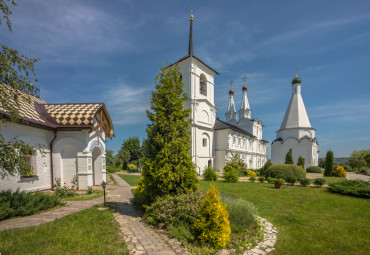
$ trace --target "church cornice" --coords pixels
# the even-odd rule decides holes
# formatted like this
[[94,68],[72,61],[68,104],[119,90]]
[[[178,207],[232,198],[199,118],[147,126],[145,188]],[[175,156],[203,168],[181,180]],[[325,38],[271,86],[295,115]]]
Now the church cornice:
[[280,129],[276,132],[287,130],[302,129],[315,130],[316,132],[316,129],[311,127],[291,127],[293,128],[288,128]]

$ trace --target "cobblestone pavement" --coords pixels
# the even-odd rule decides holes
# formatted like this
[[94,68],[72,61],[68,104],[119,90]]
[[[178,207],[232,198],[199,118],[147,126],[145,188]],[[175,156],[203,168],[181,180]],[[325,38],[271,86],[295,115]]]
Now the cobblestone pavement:
[[121,225],[121,233],[125,242],[130,250],[130,254],[146,254],[150,255],[159,254],[163,255],[182,254],[188,254],[184,248],[177,241],[168,239],[165,235],[160,234],[144,223],[140,216],[133,208],[130,203],[130,201],[133,197],[131,191],[132,187],[125,183],[118,175],[114,174],[112,175],[120,187],[114,186],[109,186],[110,193],[110,197],[108,197],[108,201],[116,202],[119,210],[119,212],[115,214],[116,221]]
[[67,201],[67,206],[50,211],[30,216],[6,220],[0,222],[0,230],[19,228],[30,227],[39,225],[45,223],[50,222],[56,219],[91,207],[103,203],[103,196],[95,199],[86,201]]

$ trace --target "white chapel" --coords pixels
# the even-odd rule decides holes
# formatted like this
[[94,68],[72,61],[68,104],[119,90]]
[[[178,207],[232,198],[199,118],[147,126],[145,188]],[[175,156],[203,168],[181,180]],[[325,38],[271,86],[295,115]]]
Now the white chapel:
[[296,73],[296,77],[292,80],[292,95],[280,128],[276,133],[276,140],[273,141],[271,147],[271,160],[272,164],[281,164],[285,163],[285,156],[291,149],[294,163],[296,164],[300,155],[305,159],[305,164],[304,168],[311,166],[318,166],[318,142],[316,138],[316,130],[312,128],[305,108],[301,94],[301,80]]
[[266,163],[266,145],[267,141],[262,140],[262,122],[255,118],[251,118],[251,111],[248,100],[245,82],[246,76],[244,79],[244,85],[241,89],[243,96],[239,113],[239,120],[238,120],[233,97],[234,93],[232,87],[229,92],[229,102],[228,109],[226,113],[226,121],[222,121],[216,118],[217,109],[215,105],[214,96],[214,76],[219,73],[214,70],[193,54],[193,15],[190,16],[190,29],[188,55],[183,57],[173,64],[178,64],[184,86],[184,92],[188,97],[185,103],[185,107],[191,109],[191,155],[198,174],[202,173],[206,167],[211,166],[222,172],[225,164],[234,153],[240,154],[241,158],[245,161],[250,169],[255,169],[260,168]]

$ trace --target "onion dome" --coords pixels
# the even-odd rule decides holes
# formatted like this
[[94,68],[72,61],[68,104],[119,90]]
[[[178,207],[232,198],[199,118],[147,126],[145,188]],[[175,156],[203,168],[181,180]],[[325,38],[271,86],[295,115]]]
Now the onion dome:
[[243,92],[248,90],[245,84],[244,85],[242,89]]
[[294,84],[298,84],[299,83],[300,85],[301,81],[301,80],[298,76],[297,70],[296,72],[296,76],[292,81],[292,86]]
[[229,91],[229,95],[234,95],[234,90],[233,92],[232,85],[233,81],[232,80],[230,81],[231,87]]

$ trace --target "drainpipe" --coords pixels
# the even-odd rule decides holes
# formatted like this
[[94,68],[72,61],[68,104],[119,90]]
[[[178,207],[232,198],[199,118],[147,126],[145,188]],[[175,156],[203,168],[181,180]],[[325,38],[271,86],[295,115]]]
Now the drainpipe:
[[50,161],[51,177],[51,190],[54,190],[54,176],[53,159],[53,144],[55,140],[57,137],[57,130],[54,130],[54,138],[51,140],[50,145]]

